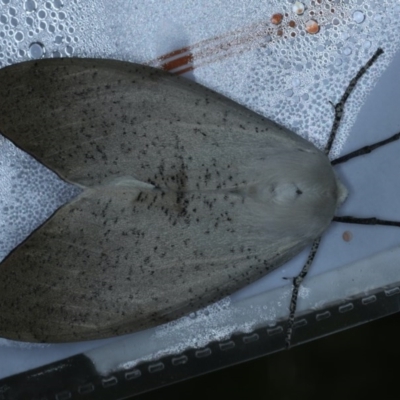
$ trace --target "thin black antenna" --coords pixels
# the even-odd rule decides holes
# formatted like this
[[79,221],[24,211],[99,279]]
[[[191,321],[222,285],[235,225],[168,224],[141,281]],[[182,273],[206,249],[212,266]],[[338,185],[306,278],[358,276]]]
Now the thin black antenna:
[[[339,102],[333,106],[335,111],[334,120],[329,138],[324,150],[325,154],[328,155],[332,147],[341,120],[343,115],[344,106],[347,100],[357,83],[360,79],[384,51],[379,47],[374,54],[369,60],[358,72],[355,77],[351,80]],[[299,289],[301,284],[308,272],[316,255],[321,239],[321,237],[314,240],[308,257],[306,262],[298,276],[293,279],[293,286],[290,304],[290,311],[287,330],[286,331],[285,344],[286,350],[290,348],[298,297]],[[390,138],[383,142],[390,140],[389,142],[381,144],[381,146],[397,139]],[[377,148],[376,145],[371,145],[369,152]],[[332,220],[336,218],[352,218],[350,217],[336,217]],[[337,164],[339,159],[335,160]]]

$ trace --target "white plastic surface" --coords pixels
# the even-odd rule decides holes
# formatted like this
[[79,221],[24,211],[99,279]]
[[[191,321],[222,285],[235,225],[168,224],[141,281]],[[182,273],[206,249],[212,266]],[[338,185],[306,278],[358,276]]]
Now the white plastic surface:
[[[294,15],[290,1],[215,1],[208,4],[183,0],[147,2],[132,0],[69,2],[60,1],[20,1],[0,0],[0,62],[2,66],[36,57],[68,56],[116,58],[160,66],[185,55],[188,61],[171,72],[190,68],[186,75],[285,125],[322,147],[328,136],[333,117],[332,103],[338,101],[349,81],[379,46],[386,52],[363,78],[348,101],[336,151],[346,152],[389,136],[400,131],[400,118],[397,99],[400,88],[399,24],[400,6],[391,1],[305,1],[306,9],[303,15]],[[113,369],[130,367],[140,359],[151,359],[192,346],[201,347],[211,340],[222,339],[237,331],[249,331],[263,320],[274,324],[275,319],[286,315],[291,287],[284,278],[295,276],[301,268],[308,253],[304,252],[289,263],[248,288],[207,309],[162,327],[124,337],[95,342],[55,345],[23,344],[0,338],[0,378],[84,351],[91,357],[99,371],[105,374]],[[400,281],[398,269],[400,233],[396,228],[352,226],[333,223],[324,237],[309,278],[305,281],[300,295],[299,310],[324,306],[329,301]],[[4,139],[0,140],[0,257],[4,256],[72,194],[71,189]],[[336,168],[339,175],[351,195],[338,213],[400,220],[398,180],[400,143],[396,143]],[[320,31],[313,35],[306,33],[304,25],[312,17],[319,21]],[[271,25],[270,18],[275,12],[285,14],[280,26]],[[344,241],[342,237],[345,231],[351,232],[351,242]],[[162,57],[170,52],[181,49],[175,56]],[[294,21],[296,28],[290,28],[289,21]],[[372,93],[367,93],[377,83]]]

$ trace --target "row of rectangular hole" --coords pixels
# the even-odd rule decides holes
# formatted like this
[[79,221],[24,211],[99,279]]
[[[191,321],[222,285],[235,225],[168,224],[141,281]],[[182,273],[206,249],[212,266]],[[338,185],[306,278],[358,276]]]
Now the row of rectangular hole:
[[[177,357],[172,358],[171,363],[175,366],[183,365],[188,362],[188,358],[185,354]],[[165,366],[163,362],[159,362],[148,366],[148,371],[151,373],[155,373],[164,370]],[[226,341],[228,342],[219,343],[219,347],[221,351],[225,351],[235,348],[236,344],[233,340]],[[102,386],[106,388],[117,385],[118,381],[116,377],[111,377],[102,380]],[[204,358],[209,356],[213,353],[210,348],[204,348],[195,352],[196,358]],[[85,394],[94,391],[94,385],[91,383],[80,386],[78,389],[79,394]],[[141,371],[137,369],[125,373],[125,379],[130,380],[139,378],[141,375]],[[252,334],[245,336],[242,339],[245,344],[251,343],[259,340],[259,336],[256,332]],[[351,311],[355,308],[353,303],[348,303],[338,307],[339,314]],[[270,336],[283,333],[283,326],[277,326],[272,328],[267,328],[267,334]],[[364,306],[376,302],[377,298],[375,295],[371,295],[362,299],[361,302]],[[316,321],[321,321],[329,318],[332,314],[328,311],[326,311],[315,315]],[[71,392],[63,392],[56,395],[56,400],[69,400],[72,396]],[[386,296],[390,296],[400,294],[400,290],[399,286],[394,288],[385,290],[384,292]],[[293,324],[297,328],[307,325],[307,319],[302,319]]]

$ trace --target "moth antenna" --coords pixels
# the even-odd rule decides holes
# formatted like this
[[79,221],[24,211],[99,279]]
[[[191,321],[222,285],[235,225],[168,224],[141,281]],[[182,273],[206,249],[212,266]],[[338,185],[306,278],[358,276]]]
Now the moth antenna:
[[347,154],[336,159],[330,162],[332,166],[342,163],[343,163],[351,159],[359,156],[368,154],[377,149],[383,146],[393,142],[400,139],[400,132],[384,140],[375,143],[370,145],[365,146]]
[[348,98],[353,91],[357,83],[383,52],[382,48],[378,48],[374,54],[352,79],[348,85],[346,89],[339,102],[335,105],[332,104],[334,108],[334,121],[332,126],[330,135],[324,150],[325,154],[329,154],[333,144],[338,129],[343,115],[344,106]]
[[393,226],[400,227],[400,221],[393,221],[380,219],[373,217],[367,218],[363,218],[348,216],[336,216],[331,220],[334,222],[350,223],[354,224],[373,225]]
[[[329,155],[331,149],[343,115],[343,112],[346,101],[353,91],[357,83],[383,52],[382,48],[378,48],[374,54],[352,79],[346,89],[340,100],[336,105],[332,104],[334,109],[334,120],[328,140],[324,150],[325,154]],[[298,294],[300,286],[307,274],[312,264],[319,246],[321,239],[321,237],[314,241],[307,260],[300,273],[293,280],[293,286],[289,309],[290,311],[286,333],[285,342],[286,349],[290,348],[293,331],[294,321],[297,305]],[[364,155],[374,150],[379,147],[398,139],[399,137],[393,138],[397,135],[395,135],[390,138],[359,150],[365,152]],[[337,164],[342,157],[333,161],[331,165]],[[356,157],[357,155],[350,156],[355,152],[349,154],[350,158]],[[353,218],[351,217],[333,217],[336,218]],[[382,221],[374,218],[368,220]],[[363,219],[355,218],[359,221]],[[364,223],[362,222],[353,222],[356,223]],[[392,222],[390,221],[383,221],[386,222]]]

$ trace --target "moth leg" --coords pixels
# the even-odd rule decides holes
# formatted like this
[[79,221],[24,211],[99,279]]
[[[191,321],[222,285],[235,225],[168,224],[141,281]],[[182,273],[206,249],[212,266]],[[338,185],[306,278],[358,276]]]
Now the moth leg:
[[336,222],[351,223],[355,224],[372,225],[376,225],[393,226],[400,227],[400,221],[394,221],[379,219],[374,217],[366,218],[361,218],[349,216],[335,216],[332,221]]
[[321,239],[319,236],[313,243],[309,254],[306,262],[303,267],[301,271],[293,280],[293,286],[290,303],[289,309],[290,311],[288,323],[286,331],[285,344],[286,349],[289,349],[291,345],[291,340],[293,329],[294,322],[299,290],[302,282],[306,276],[311,266],[317,252]]
[[[320,237],[314,241],[306,262],[298,276],[293,279],[293,286],[289,309],[290,311],[285,340],[285,345],[286,349],[289,349],[291,345],[291,340],[293,329],[295,315],[299,290],[301,284],[308,272],[314,259],[320,243],[321,239]],[[370,225],[379,225],[400,227],[400,221],[394,221],[379,219],[374,217],[368,218],[361,218],[349,216],[335,216],[332,221],[337,222]]]
[[[335,114],[329,138],[325,147],[324,152],[328,155],[331,149],[338,129],[342,118],[345,104],[348,98],[353,91],[357,83],[383,52],[382,48],[378,48],[374,54],[352,79],[346,89],[340,100],[337,104],[333,105]],[[285,346],[288,350],[291,345],[291,340],[297,303],[299,289],[301,284],[308,272],[314,259],[320,243],[321,238],[317,238],[313,243],[308,258],[299,275],[293,279],[293,286],[289,309],[290,311],[287,330],[286,329]],[[371,146],[370,150],[365,150],[365,154],[374,150],[374,149],[397,139],[393,137],[386,140],[384,144],[376,143],[377,147]]]
[[357,83],[383,52],[382,48],[378,48],[374,54],[367,62],[358,72],[353,78],[348,85],[344,93],[341,98],[337,104],[332,104],[334,108],[334,121],[331,130],[329,138],[325,147],[324,152],[328,155],[330,151],[332,146],[343,115],[344,106],[348,98],[353,91]]
[[384,140],[375,143],[370,145],[365,146],[347,154],[336,159],[331,162],[332,167],[333,166],[338,164],[343,163],[351,159],[359,156],[368,154],[377,149],[383,146],[393,142],[399,139],[400,139],[400,132]]

